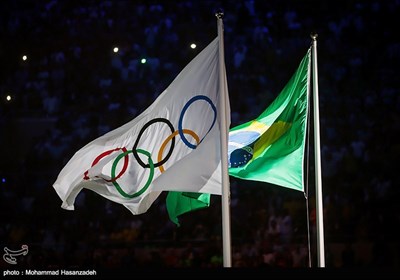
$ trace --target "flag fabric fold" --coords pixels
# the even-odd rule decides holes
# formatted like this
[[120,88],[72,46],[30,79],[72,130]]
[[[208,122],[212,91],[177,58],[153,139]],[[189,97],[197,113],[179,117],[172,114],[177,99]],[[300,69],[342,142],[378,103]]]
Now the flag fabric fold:
[[309,49],[294,74],[276,99],[255,119],[230,129],[229,135],[228,154],[229,174],[240,179],[251,180],[271,183],[280,186],[301,191],[304,191],[303,173],[303,166],[307,121],[309,86],[310,51]]
[[[83,188],[89,189],[110,200],[123,205],[134,214],[145,213],[162,191],[170,190],[197,193],[221,194],[221,173],[219,111],[220,93],[218,77],[218,40],[218,36],[184,68],[174,80],[143,113],[124,125],[94,140],[76,152],[60,172],[53,186],[62,201],[62,208],[73,210],[76,197]],[[187,196],[187,198],[202,201],[201,195],[195,196]],[[191,208],[204,207],[200,203]]]
[[178,218],[181,215],[192,211],[197,210],[208,207],[210,204],[210,194],[204,193],[197,193],[179,192],[169,191],[166,200],[167,209],[169,216],[170,220],[174,223],[179,226],[180,224]]

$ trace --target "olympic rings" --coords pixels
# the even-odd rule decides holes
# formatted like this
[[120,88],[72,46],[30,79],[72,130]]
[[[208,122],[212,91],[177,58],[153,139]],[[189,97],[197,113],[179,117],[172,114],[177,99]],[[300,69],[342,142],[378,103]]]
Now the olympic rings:
[[[99,163],[103,158],[117,151],[121,150],[122,152],[113,161],[111,169],[111,178],[110,180],[97,176],[96,177],[112,183],[122,197],[130,199],[140,196],[146,191],[152,182],[154,177],[156,167],[158,167],[162,174],[165,170],[163,165],[168,161],[172,154],[175,147],[175,137],[179,134],[182,141],[188,148],[195,149],[208,134],[215,124],[217,116],[217,112],[216,107],[208,96],[198,95],[191,98],[184,106],[179,117],[178,125],[178,129],[176,130],[170,121],[164,118],[155,118],[149,121],[143,126],[139,132],[136,140],[131,150],[129,150],[125,147],[112,149],[104,152],[97,156],[92,163],[91,166],[92,167]],[[184,116],[190,105],[199,100],[206,101],[214,112],[213,120],[209,129],[202,138],[192,130],[182,128]],[[125,192],[117,181],[128,169],[129,161],[129,153],[132,153],[138,164],[144,168],[149,168],[149,176],[145,184],[136,192],[132,194],[129,194]],[[139,142],[148,127],[158,122],[166,124],[170,128],[171,133],[163,142],[158,152],[157,161],[159,162],[154,163],[150,152],[140,148],[138,148]],[[116,177],[116,173],[117,165],[122,158],[124,158],[124,162],[122,168]],[[191,144],[186,138],[185,134],[188,134],[192,136],[196,143],[197,144]],[[143,162],[138,153],[145,155],[148,159],[148,163]],[[89,180],[89,170],[84,172],[83,180]],[[166,147],[169,142],[171,142],[170,147],[164,158],[162,158]]]

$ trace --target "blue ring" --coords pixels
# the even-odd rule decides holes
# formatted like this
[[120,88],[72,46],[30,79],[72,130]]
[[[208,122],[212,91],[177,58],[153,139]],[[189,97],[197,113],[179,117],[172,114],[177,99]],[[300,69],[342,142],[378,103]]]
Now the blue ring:
[[185,105],[182,110],[179,120],[178,127],[179,134],[183,142],[190,148],[194,149],[198,146],[190,143],[186,138],[183,132],[182,124],[184,115],[186,111],[192,103],[198,100],[203,100],[209,103],[211,107],[214,112],[214,118],[211,127],[200,141],[201,144],[201,142],[210,131],[214,125],[216,120],[217,112],[216,108],[212,101],[209,97],[202,95],[199,95],[192,97]]

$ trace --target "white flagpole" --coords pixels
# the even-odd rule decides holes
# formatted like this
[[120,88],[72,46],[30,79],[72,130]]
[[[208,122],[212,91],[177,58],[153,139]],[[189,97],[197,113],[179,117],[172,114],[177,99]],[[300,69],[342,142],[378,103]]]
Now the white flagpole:
[[323,210],[322,182],[321,169],[320,141],[319,113],[318,85],[317,58],[317,43],[316,39],[318,34],[311,34],[312,42],[312,46],[313,78],[313,95],[314,117],[314,134],[315,172],[316,202],[316,217],[317,243],[318,265],[320,267],[325,267],[325,252],[324,239]]
[[221,120],[220,127],[221,132],[220,136],[221,146],[221,158],[222,180],[222,194],[221,198],[222,206],[222,231],[223,253],[223,267],[231,267],[231,245],[230,222],[230,190],[229,183],[228,164],[227,159],[228,151],[227,147],[228,143],[228,133],[226,105],[228,101],[226,98],[227,94],[225,84],[225,72],[224,53],[223,30],[223,12],[217,12],[216,14],[218,25],[219,49],[219,88],[220,94],[219,111],[221,115],[220,122]]

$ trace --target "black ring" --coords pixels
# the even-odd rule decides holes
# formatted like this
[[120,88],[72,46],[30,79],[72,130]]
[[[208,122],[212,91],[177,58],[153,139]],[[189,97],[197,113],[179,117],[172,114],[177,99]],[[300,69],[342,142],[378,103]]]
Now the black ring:
[[[144,168],[149,168],[150,166],[149,164],[145,164],[140,158],[136,150],[140,139],[145,130],[151,125],[157,122],[163,122],[168,125],[171,130],[171,133],[174,133],[175,129],[170,121],[164,118],[155,118],[146,123],[141,129],[137,137],[137,139],[135,143],[132,148],[132,152],[134,156],[140,165]],[[169,158],[172,154],[175,144],[175,137],[173,137],[171,142],[171,146],[169,151],[165,158],[159,162],[158,163],[154,163],[154,167],[158,167],[166,163]]]

